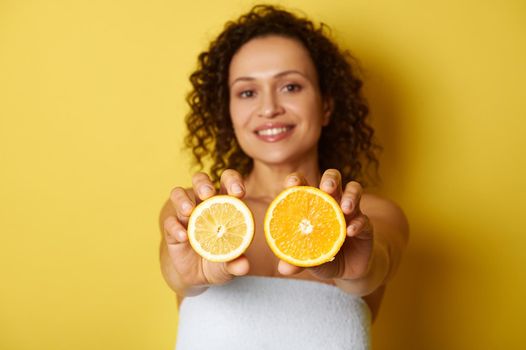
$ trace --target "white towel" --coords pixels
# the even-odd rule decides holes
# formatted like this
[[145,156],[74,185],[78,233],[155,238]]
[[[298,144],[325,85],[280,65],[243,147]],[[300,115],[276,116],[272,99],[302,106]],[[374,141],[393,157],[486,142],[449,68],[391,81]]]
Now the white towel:
[[370,332],[371,316],[368,306],[361,298],[348,294],[333,286],[311,281],[293,279],[266,277],[247,276],[236,278],[227,284],[208,288],[205,292],[197,296],[184,298],[179,311],[179,321],[176,350],[236,350],[240,349],[299,350],[321,349],[328,350],[341,350],[346,349],[361,350],[370,348]]

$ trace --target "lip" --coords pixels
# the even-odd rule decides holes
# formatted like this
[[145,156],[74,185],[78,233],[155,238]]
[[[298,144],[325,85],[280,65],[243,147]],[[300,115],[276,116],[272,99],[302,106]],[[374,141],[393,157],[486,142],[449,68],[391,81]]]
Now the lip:
[[[280,141],[289,137],[293,132],[295,125],[291,124],[279,123],[267,123],[257,127],[254,131],[254,133],[258,139],[267,142],[271,143]],[[259,131],[271,129],[275,129],[276,128],[283,128],[287,129],[287,130],[278,134],[272,135],[263,135],[258,133]]]

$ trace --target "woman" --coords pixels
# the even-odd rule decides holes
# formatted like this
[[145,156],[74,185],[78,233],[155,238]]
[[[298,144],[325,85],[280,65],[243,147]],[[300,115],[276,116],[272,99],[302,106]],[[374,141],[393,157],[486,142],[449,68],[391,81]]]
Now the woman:
[[[199,55],[199,68],[190,78],[194,89],[187,98],[191,108],[186,120],[189,131],[186,141],[200,165],[207,156],[212,160],[210,175],[202,172],[193,175],[191,188],[174,187],[160,214],[162,237],[160,257],[162,270],[166,282],[177,294],[180,305],[178,349],[219,348],[320,348],[328,349],[367,348],[369,344],[369,322],[376,317],[386,284],[395,272],[408,238],[408,226],[403,212],[390,200],[364,192],[362,187],[368,163],[377,164],[372,128],[367,124],[368,109],[360,91],[362,82],[356,77],[350,55],[341,52],[325,33],[326,29],[273,6],[257,6],[234,22],[229,22],[207,51]],[[272,199],[286,187],[306,184],[317,187],[330,194],[340,203],[347,222],[347,240],[334,260],[318,267],[302,268],[278,260],[266,245],[262,225],[265,212]],[[192,250],[185,232],[188,219],[196,203],[219,193],[228,194],[242,199],[252,211],[256,224],[254,241],[244,255],[228,263],[214,263],[204,260]]]

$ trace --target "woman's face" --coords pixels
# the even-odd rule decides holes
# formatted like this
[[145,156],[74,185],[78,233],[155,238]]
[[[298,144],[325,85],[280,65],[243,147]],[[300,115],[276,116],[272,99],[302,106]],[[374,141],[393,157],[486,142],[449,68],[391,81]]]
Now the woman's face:
[[236,137],[243,151],[255,160],[270,164],[281,164],[303,162],[309,157],[317,157],[317,143],[320,136],[322,127],[328,123],[331,111],[330,104],[323,100],[320,92],[316,70],[308,52],[301,43],[295,40],[279,36],[269,36],[253,39],[241,47],[232,59],[229,72],[230,112]]

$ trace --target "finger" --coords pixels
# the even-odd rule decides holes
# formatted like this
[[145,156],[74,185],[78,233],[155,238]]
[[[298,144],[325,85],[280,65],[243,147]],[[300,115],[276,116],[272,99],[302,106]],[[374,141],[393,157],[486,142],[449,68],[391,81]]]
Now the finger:
[[247,274],[249,270],[249,263],[247,258],[243,255],[229,262],[223,262],[219,263],[215,262],[211,262],[205,259],[202,260],[202,269],[203,277],[207,284],[222,284],[227,282],[231,280],[235,276],[241,276]]
[[226,169],[221,175],[220,181],[221,187],[221,193],[231,195],[240,198],[244,197],[245,191],[242,177],[237,171],[230,169]]
[[290,174],[285,178],[284,183],[284,187],[287,188],[295,186],[309,185],[308,184],[305,178],[302,174],[298,172],[295,172]]
[[372,232],[373,230],[372,225],[368,217],[364,214],[360,214],[360,215],[352,219],[347,228],[347,236],[352,237],[363,239],[372,239]]
[[344,261],[345,257],[341,250],[335,257],[334,259],[330,261],[320,265],[308,268],[308,271],[313,275],[319,278],[323,279],[334,278],[338,278],[343,275],[344,271]]
[[188,195],[184,189],[180,187],[175,187],[172,191],[170,195],[170,199],[173,206],[176,212],[177,218],[186,226],[189,217],[193,210],[195,203],[190,199]]
[[337,202],[340,202],[342,196],[341,175],[339,171],[335,169],[329,169],[324,172],[320,181],[320,189],[331,195]]
[[215,194],[215,189],[212,182],[207,174],[202,172],[198,172],[192,177],[192,181],[193,189],[196,194],[201,201],[211,197]]
[[164,233],[167,244],[176,244],[186,242],[188,241],[188,237],[185,229],[181,223],[173,216],[168,216],[164,221]]
[[345,190],[342,195],[341,202],[341,208],[345,215],[352,217],[356,215],[359,211],[359,205],[363,191],[362,187],[359,183],[355,181],[351,181],[346,185]]
[[241,276],[245,275],[249,272],[249,268],[250,268],[248,259],[243,255],[241,255],[241,256],[231,261],[226,263],[226,269],[229,274],[236,276]]
[[288,263],[282,260],[280,260],[278,264],[278,272],[279,272],[283,275],[287,276],[297,274],[303,271],[304,269],[303,267],[299,267]]

